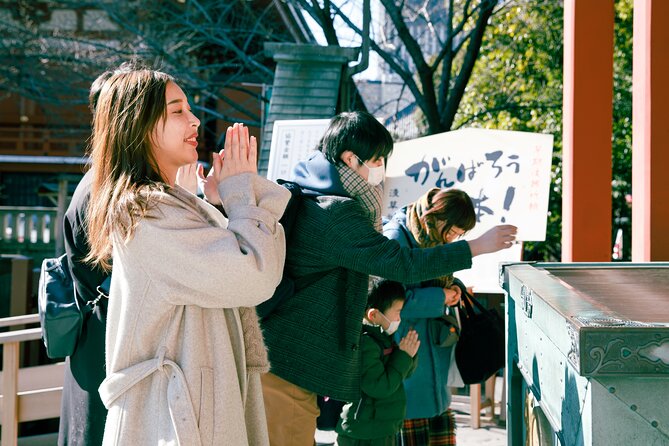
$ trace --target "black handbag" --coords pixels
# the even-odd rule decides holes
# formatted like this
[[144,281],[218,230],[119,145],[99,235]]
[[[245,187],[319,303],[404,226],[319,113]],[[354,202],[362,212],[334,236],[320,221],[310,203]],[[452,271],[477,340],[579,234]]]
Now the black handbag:
[[462,305],[460,309],[460,336],[455,348],[455,359],[464,384],[475,384],[486,380],[504,366],[505,358],[505,327],[503,318],[494,309],[487,309],[463,289],[462,294]]

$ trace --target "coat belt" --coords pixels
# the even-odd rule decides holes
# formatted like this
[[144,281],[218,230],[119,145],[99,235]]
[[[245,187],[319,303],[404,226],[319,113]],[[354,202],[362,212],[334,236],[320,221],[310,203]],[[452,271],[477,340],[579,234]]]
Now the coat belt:
[[172,424],[180,445],[201,445],[201,440],[197,420],[188,389],[185,376],[179,365],[173,361],[164,357],[167,349],[163,347],[156,358],[150,359],[110,374],[106,378],[99,387],[99,392],[102,401],[106,408],[110,408],[113,402],[138,383],[159,370],[168,376],[167,398]]

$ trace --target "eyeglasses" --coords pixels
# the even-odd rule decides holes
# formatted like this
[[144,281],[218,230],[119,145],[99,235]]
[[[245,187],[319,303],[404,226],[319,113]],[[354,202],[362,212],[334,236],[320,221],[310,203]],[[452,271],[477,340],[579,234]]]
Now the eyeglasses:
[[452,227],[448,231],[447,236],[452,237],[459,238],[465,235],[465,231],[461,230],[456,229],[458,228]]
[[453,226],[452,226],[446,234],[447,235],[443,238],[446,239],[451,240],[455,240],[460,238],[465,235],[466,231],[460,229]]
[[454,225],[451,225],[447,232],[446,229],[449,226],[446,220],[437,220],[435,228],[441,236],[444,242],[450,242],[458,239],[464,236],[468,232]]

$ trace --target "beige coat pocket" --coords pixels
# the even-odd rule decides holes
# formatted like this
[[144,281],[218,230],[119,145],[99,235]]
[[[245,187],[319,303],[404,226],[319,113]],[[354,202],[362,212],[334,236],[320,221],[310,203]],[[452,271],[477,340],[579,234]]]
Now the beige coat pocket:
[[214,404],[214,373],[212,368],[201,368],[201,389],[200,400],[199,423],[199,427],[202,443],[204,445],[213,445],[213,436]]

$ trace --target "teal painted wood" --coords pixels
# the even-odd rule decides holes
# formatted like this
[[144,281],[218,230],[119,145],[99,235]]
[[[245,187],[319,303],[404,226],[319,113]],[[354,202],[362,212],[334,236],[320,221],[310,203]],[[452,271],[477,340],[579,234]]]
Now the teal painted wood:
[[[339,69],[335,72],[330,72],[314,67],[307,73],[303,73],[299,76],[289,73],[278,73],[284,77],[276,79],[273,85],[276,88],[308,88],[313,90],[326,89],[338,89],[339,85],[339,79],[341,74]],[[314,78],[314,72],[322,73],[325,77]],[[328,78],[327,74],[331,74],[334,79]]]
[[[300,116],[308,115],[312,118],[333,116],[335,108],[332,104],[326,105],[313,105],[309,104],[307,105],[302,105],[300,108]],[[291,104],[287,104],[283,105],[275,105],[275,109],[278,115],[295,114],[293,111],[295,106]]]
[[[331,93],[326,91],[327,95],[321,90],[313,91],[309,96],[309,105],[331,105]],[[305,96],[301,94],[288,94],[283,92],[281,96],[274,101],[274,105],[285,105],[289,104],[291,105],[297,102],[303,102]]]
[[[503,285],[506,292],[508,421],[508,445],[524,444],[526,428],[523,421],[524,389],[529,389],[538,401],[555,433],[556,445],[625,445],[630,444],[669,445],[669,405],[665,401],[669,391],[669,320],[663,320],[669,297],[665,292],[669,277],[669,263],[646,264],[520,264],[503,267]],[[564,281],[565,268],[571,268],[568,274],[601,276],[603,271],[592,270],[605,268],[614,276],[612,289],[618,289],[624,296],[632,289],[644,290],[646,294],[660,300],[653,305],[647,303],[647,315],[635,308],[628,310],[628,305],[620,305],[608,289],[609,281],[602,281],[603,292],[596,292],[597,286],[588,285],[588,294]],[[636,277],[639,283],[635,286],[629,279]],[[652,275],[653,281],[644,280],[647,275]]]
[[313,74],[314,71],[319,71],[321,74],[317,80],[322,83],[317,85],[320,87],[326,87],[330,84],[337,85],[341,77],[341,68],[337,67],[321,67],[313,65],[299,71],[291,70],[285,70],[281,67],[281,73],[282,77],[279,81],[278,86],[285,87],[289,87],[295,83],[303,83],[314,79]]

